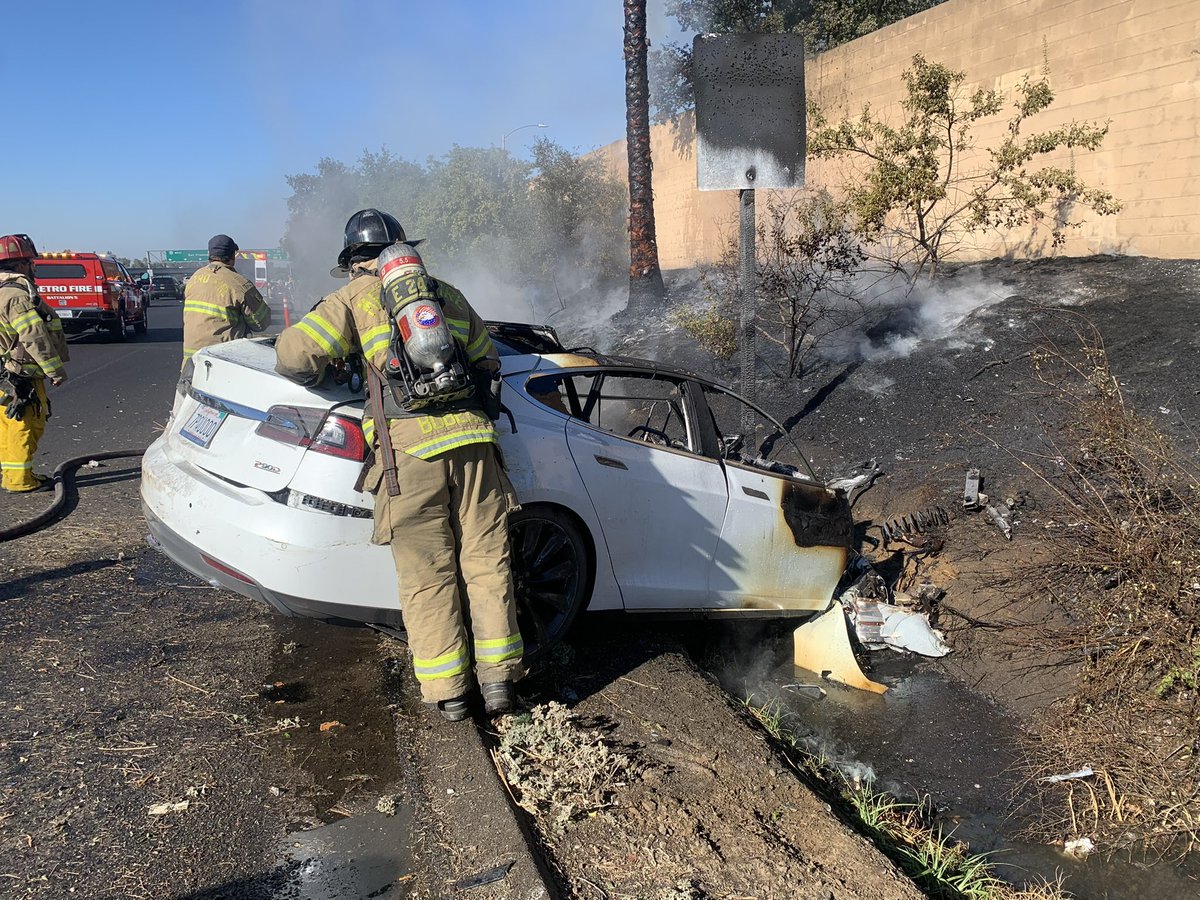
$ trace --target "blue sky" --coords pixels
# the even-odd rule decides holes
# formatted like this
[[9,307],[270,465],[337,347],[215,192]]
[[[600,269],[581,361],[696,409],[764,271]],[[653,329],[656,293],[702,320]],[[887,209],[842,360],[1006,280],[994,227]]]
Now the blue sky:
[[[544,122],[550,128],[521,130],[509,137],[509,149],[520,154],[541,133],[580,153],[624,136],[624,83],[621,0],[446,0],[418,3],[401,0],[252,0],[67,2],[53,4],[19,3],[6,10],[0,75],[7,97],[26,89],[26,102],[6,109],[6,134],[0,144],[0,233],[27,231],[43,250],[112,250],[131,257],[150,250],[202,247],[213,232],[230,232],[243,247],[276,246],[282,233],[289,192],[284,175],[309,171],[323,155],[353,162],[365,147],[419,160],[440,155],[452,145],[498,146],[504,133],[522,124]],[[668,35],[660,3],[651,0],[651,40]]]

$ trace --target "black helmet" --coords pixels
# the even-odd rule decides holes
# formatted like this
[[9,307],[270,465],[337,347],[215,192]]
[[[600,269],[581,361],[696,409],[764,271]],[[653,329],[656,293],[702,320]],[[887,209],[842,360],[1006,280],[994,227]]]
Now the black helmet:
[[[344,234],[344,248],[337,258],[338,267],[343,270],[347,269],[352,257],[375,255],[384,248],[398,241],[416,244],[420,241],[408,241],[402,227],[396,218],[373,207],[355,212],[346,223]],[[376,251],[373,255],[370,251]]]

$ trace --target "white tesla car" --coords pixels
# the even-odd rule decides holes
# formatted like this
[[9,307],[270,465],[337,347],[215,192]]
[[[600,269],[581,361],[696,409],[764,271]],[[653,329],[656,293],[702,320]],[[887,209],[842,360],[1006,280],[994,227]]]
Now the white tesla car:
[[[804,615],[827,607],[846,565],[853,526],[846,494],[816,479],[793,444],[797,469],[745,449],[739,423],[745,422],[745,401],[712,380],[645,361],[564,349],[551,329],[504,323],[488,323],[501,355],[508,415],[496,423],[508,468],[523,508],[510,521],[515,583],[527,645],[545,648],[565,632],[582,609],[715,615]],[[347,386],[303,388],[277,375],[272,337],[225,343],[197,352],[183,376],[172,417],[143,458],[142,499],[152,542],[182,567],[213,584],[268,603],[283,614],[391,628],[403,627],[396,578],[389,549],[371,544],[373,497],[354,489],[366,449],[361,426],[363,395]],[[779,424],[752,407],[765,446],[789,447]]]

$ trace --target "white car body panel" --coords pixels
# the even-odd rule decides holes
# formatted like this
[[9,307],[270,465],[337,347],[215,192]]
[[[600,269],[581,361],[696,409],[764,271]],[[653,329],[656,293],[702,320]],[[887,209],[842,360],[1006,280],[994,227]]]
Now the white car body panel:
[[[699,378],[615,361],[584,355],[527,353],[502,358],[506,403],[518,428],[515,434],[504,415],[497,424],[500,444],[519,502],[527,508],[548,505],[569,511],[590,541],[594,568],[588,609],[708,612],[812,611],[827,607],[847,559],[849,512],[833,508],[846,498],[813,481],[731,464],[718,456],[667,447],[615,434],[543,404],[524,389],[532,375],[604,370],[623,377]],[[272,406],[303,407],[361,420],[363,399],[344,387],[310,389],[274,374],[275,354],[270,339],[246,339],[204,349],[195,355],[188,394],[178,394],[171,420],[144,456],[142,496],[151,536],[177,563],[205,580],[267,602],[286,614],[400,626],[401,620],[396,577],[389,548],[371,544],[373,496],[353,489],[362,464],[259,434]],[[201,406],[224,409],[225,417],[207,447],[180,434]],[[697,447],[697,423],[688,412],[692,448]],[[839,527],[821,527],[826,518]]]
[[613,567],[627,605],[636,608],[690,608],[707,601],[709,571],[719,540],[728,497],[721,463],[613,435],[572,420],[566,424],[567,443],[578,470],[584,473],[588,494],[600,518]]
[[785,492],[804,489],[762,471],[727,463],[723,467],[729,484],[729,502],[721,531],[722,537],[710,576],[710,587],[715,605],[757,609],[822,608],[827,604],[830,582],[836,583],[848,563],[845,550],[832,546],[800,546],[783,510],[788,507]]

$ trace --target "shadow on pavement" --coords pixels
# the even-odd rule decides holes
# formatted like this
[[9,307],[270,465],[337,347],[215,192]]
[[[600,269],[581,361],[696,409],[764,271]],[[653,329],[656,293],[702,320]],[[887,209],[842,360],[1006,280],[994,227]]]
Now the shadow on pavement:
[[119,560],[111,559],[89,560],[36,573],[16,579],[0,586],[0,601],[19,599],[27,589],[42,583],[60,581],[76,576],[102,570],[119,564]]

